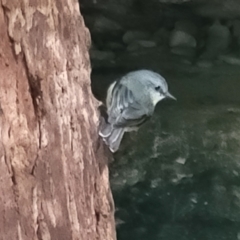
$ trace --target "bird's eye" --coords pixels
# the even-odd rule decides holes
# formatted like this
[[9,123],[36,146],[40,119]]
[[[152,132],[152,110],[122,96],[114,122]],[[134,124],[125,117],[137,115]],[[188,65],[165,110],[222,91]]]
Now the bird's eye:
[[160,90],[160,86],[158,86],[154,88],[156,89],[154,90],[159,91]]

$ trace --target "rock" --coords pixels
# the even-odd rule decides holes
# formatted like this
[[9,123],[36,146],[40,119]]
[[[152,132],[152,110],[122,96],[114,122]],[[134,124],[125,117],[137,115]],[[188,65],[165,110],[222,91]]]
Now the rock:
[[112,52],[108,51],[104,51],[96,50],[92,49],[91,51],[90,49],[90,56],[92,60],[96,60],[100,61],[107,60],[113,60],[115,58],[115,54]]
[[189,34],[189,35],[196,36],[197,32],[197,28],[195,24],[194,23],[187,20],[180,20],[182,21],[177,21],[175,24],[175,29],[178,30],[182,31]]
[[227,51],[230,44],[231,39],[231,35],[230,31],[227,26],[222,25],[219,21],[215,21],[213,25],[208,29],[208,36],[206,44],[206,48],[208,52],[211,52],[217,54]]
[[215,60],[220,55],[227,52],[229,50],[229,46],[231,42],[231,35],[230,31],[227,26],[222,25],[219,21],[215,21],[212,26],[207,30],[208,34],[206,42],[205,51],[201,54],[200,59],[204,59],[212,61]]
[[129,44],[135,41],[142,40],[148,40],[150,38],[150,34],[146,32],[138,31],[127,31],[123,36],[123,41],[125,44]]
[[132,51],[136,51],[142,48],[152,48],[157,46],[158,45],[154,42],[152,41],[148,41],[140,40],[139,41],[135,41],[128,45],[127,50],[127,51],[132,52]]
[[122,30],[122,28],[120,24],[116,22],[101,15],[97,17],[95,17],[93,26],[91,30],[96,33],[96,32],[101,33],[112,31],[117,31]]
[[186,20],[176,21],[174,30],[171,32],[170,39],[169,43],[170,47],[183,47],[196,48],[197,44],[197,42],[194,36],[198,35],[197,34],[197,28],[194,23],[191,22]]
[[171,34],[170,39],[170,44],[169,42],[170,47],[190,47],[195,48],[197,44],[197,43],[194,37],[191,35],[185,32],[178,30],[175,29]]
[[234,65],[240,66],[240,58],[234,57],[236,56],[226,55],[222,55],[219,57],[219,61],[220,60],[229,64]]

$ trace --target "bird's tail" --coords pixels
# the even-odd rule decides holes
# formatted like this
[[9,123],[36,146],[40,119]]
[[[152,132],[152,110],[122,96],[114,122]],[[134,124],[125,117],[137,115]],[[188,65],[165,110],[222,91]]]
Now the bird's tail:
[[124,134],[124,129],[122,128],[116,128],[112,127],[112,125],[103,121],[101,124],[99,132],[99,134],[103,139],[103,140],[108,146],[112,153],[116,152],[119,148],[120,144]]

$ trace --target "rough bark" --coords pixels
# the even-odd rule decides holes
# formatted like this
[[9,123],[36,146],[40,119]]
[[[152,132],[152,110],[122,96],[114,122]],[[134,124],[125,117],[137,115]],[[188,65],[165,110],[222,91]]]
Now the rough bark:
[[91,94],[90,81],[90,68],[88,50],[90,43],[90,37],[79,11],[79,6],[77,0],[32,0],[16,1],[0,0],[0,123],[0,239],[9,240],[24,239],[61,240],[75,239],[90,240],[99,239],[106,240],[115,239],[115,231],[113,215],[114,207],[109,186],[107,160],[106,153],[98,141],[97,130],[98,115],[96,109],[96,103]]

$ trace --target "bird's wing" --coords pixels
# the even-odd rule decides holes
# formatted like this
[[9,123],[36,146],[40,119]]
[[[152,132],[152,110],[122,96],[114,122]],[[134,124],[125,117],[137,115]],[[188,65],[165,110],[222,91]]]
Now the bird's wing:
[[139,103],[135,98],[131,90],[124,85],[120,83],[118,83],[113,91],[112,103],[110,108],[109,111],[109,122],[113,124],[114,126],[119,127],[127,127],[136,126],[140,125],[148,119],[149,117],[146,111]]
[[150,116],[149,116],[142,110],[137,110],[134,108],[129,107],[129,108],[124,110],[122,114],[117,118],[115,124],[114,122],[114,126],[119,127],[133,127],[142,125]]

